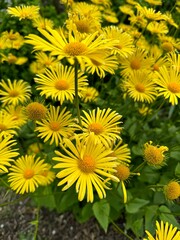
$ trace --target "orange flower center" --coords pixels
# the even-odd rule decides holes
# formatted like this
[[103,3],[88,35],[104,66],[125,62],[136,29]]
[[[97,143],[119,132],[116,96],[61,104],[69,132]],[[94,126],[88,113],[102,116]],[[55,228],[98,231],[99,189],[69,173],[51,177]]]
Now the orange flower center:
[[101,134],[103,131],[104,130],[102,124],[98,123],[93,123],[89,125],[89,131],[93,132],[97,135]]
[[28,114],[29,119],[34,120],[39,120],[45,118],[46,113],[47,109],[46,108],[43,104],[37,102],[33,102],[29,104],[28,104],[26,108],[27,116]]
[[144,84],[140,83],[137,83],[135,86],[135,88],[137,91],[142,93],[145,92],[145,88]]
[[86,155],[85,157],[84,155],[83,159],[80,159],[78,163],[78,165],[81,171],[83,171],[85,173],[90,173],[94,172],[96,166],[95,161],[91,156]]
[[159,147],[154,146],[150,145],[149,145],[145,148],[144,152],[144,156],[146,161],[151,165],[161,165],[164,160],[165,156],[164,157],[163,152],[168,151],[168,148],[163,146]]
[[73,57],[81,55],[87,50],[87,48],[85,44],[80,42],[70,42],[72,43],[68,43],[64,48],[64,52],[69,55]]
[[154,72],[155,71],[159,71],[159,66],[156,62],[153,67]]
[[97,61],[93,59],[91,59],[91,62],[96,66],[101,66],[102,64],[102,63]]
[[55,88],[58,90],[65,90],[69,89],[69,85],[67,81],[65,80],[59,80],[55,82]]
[[170,91],[173,93],[180,93],[180,83],[175,82],[170,82],[168,85],[169,92]]
[[180,186],[178,182],[174,181],[170,182],[167,186],[166,184],[165,191],[165,192],[167,199],[172,200],[173,200],[177,199],[180,195]]
[[0,131],[3,131],[7,129],[7,128],[4,124],[0,123]]
[[89,23],[85,20],[80,20],[75,23],[78,31],[81,33],[89,33],[90,31],[89,27]]
[[140,69],[141,65],[140,60],[138,59],[133,59],[131,62],[130,67],[135,70],[136,70]]
[[53,122],[50,122],[49,126],[52,131],[59,131],[60,129],[60,123],[56,121],[51,121]]
[[17,97],[19,94],[20,93],[16,90],[12,90],[9,92],[9,96],[12,97]]
[[173,45],[169,42],[165,42],[161,45],[162,47],[162,49],[168,52],[170,52],[174,50],[174,49]]
[[30,169],[26,169],[24,172],[24,177],[25,179],[29,179],[33,177],[34,175],[34,170]]
[[124,165],[121,164],[117,166],[116,169],[117,170],[116,175],[119,179],[120,180],[124,181],[124,180],[128,179],[129,175],[130,175],[130,171],[128,167]]

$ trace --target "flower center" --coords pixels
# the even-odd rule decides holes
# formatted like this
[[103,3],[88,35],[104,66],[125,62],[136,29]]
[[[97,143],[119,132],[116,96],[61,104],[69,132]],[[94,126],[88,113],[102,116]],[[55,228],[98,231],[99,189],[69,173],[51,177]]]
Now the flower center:
[[8,62],[11,63],[15,63],[17,61],[17,57],[12,55],[8,56]]
[[168,52],[170,52],[174,50],[174,49],[173,45],[169,42],[165,42],[161,45],[163,49],[164,50]]
[[159,66],[156,62],[153,67],[154,72],[155,71],[159,71]]
[[65,90],[69,89],[69,85],[66,80],[59,80],[55,82],[55,88],[58,90]]
[[135,86],[135,88],[137,91],[142,93],[145,92],[145,86],[141,83],[137,83]]
[[69,55],[72,56],[78,56],[85,52],[87,49],[86,45],[84,43],[78,42],[70,42],[72,43],[68,43],[64,48],[64,52]]
[[117,170],[116,175],[119,179],[120,180],[124,181],[124,180],[128,179],[129,175],[130,175],[130,171],[128,167],[124,165],[121,164],[117,166],[116,169]]
[[56,121],[51,121],[53,122],[50,122],[49,126],[52,131],[59,131],[60,129],[60,123]]
[[130,67],[135,70],[136,70],[140,69],[141,65],[140,60],[138,59],[133,59],[131,62]]
[[168,85],[169,92],[170,91],[173,93],[180,93],[180,83],[175,82],[170,82]]
[[166,197],[170,200],[174,200],[178,198],[180,195],[180,186],[178,182],[174,181],[173,181],[169,183],[165,188]]
[[12,97],[17,97],[19,94],[20,93],[16,90],[12,90],[9,92],[9,96]]
[[89,23],[85,20],[82,20],[78,21],[75,23],[78,31],[81,33],[89,33],[90,32],[89,29],[90,31],[89,27]]
[[119,45],[115,45],[116,48],[121,49],[123,48],[123,45],[121,44],[117,44]]
[[93,132],[97,135],[101,134],[103,131],[104,130],[102,124],[98,123],[93,123],[89,125],[89,131],[92,132]]
[[40,120],[44,118],[45,118],[46,113],[47,109],[46,108],[43,104],[37,102],[33,102],[29,104],[28,104],[26,108],[26,111],[29,119],[34,120]]
[[96,66],[101,66],[102,64],[102,63],[97,61],[93,59],[91,59],[91,62]]
[[83,171],[85,173],[90,173],[94,172],[95,168],[95,163],[94,159],[90,156],[86,155],[87,156],[84,156],[82,160],[80,159],[78,163],[78,165],[81,171]]
[[0,123],[0,131],[3,131],[7,129],[7,128],[4,124]]
[[163,147],[157,148],[159,147],[149,145],[144,151],[145,160],[151,165],[161,165],[164,159],[164,157],[163,152],[166,151],[168,151]]
[[34,170],[30,169],[26,169],[24,172],[24,177],[25,179],[29,179],[33,177],[34,175]]

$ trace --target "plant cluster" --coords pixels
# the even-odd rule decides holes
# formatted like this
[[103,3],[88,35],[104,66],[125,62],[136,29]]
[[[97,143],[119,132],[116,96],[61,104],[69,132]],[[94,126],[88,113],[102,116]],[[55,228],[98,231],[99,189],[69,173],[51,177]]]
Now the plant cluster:
[[[106,232],[110,223],[121,219],[125,220],[125,230],[119,230],[129,239],[133,239],[124,232],[131,230],[137,239],[147,236],[149,240],[154,239],[156,221],[162,221],[157,223],[156,239],[178,240],[180,235],[177,218],[180,214],[179,198],[180,194],[180,107],[179,103],[180,93],[180,49],[179,26],[180,0],[175,2],[156,0],[118,0],[114,1],[104,0],[79,1],[67,0],[48,2],[15,0],[11,2],[1,1],[0,6],[1,10],[0,15],[1,26],[0,37],[0,157],[0,178],[2,185],[25,198],[30,197],[38,209],[42,206],[61,212],[71,211],[79,222],[84,222],[94,216]],[[163,231],[169,231],[169,235],[163,239]]]

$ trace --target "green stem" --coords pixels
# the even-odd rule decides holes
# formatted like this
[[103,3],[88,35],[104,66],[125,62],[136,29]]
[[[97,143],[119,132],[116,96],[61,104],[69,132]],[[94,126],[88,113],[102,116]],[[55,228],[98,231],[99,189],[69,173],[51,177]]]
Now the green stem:
[[3,207],[8,205],[12,205],[18,202],[27,198],[27,196],[21,196],[23,197],[19,197],[18,199],[8,202],[6,202],[2,204],[0,204],[0,207]]
[[145,161],[143,162],[133,170],[133,174],[134,173],[138,171],[146,165],[146,162]]
[[36,240],[37,238],[38,231],[39,225],[39,218],[40,208],[38,205],[36,217],[36,221],[34,222],[36,222],[35,227],[34,237],[33,240]]
[[136,45],[136,44],[141,37],[144,33],[146,31],[147,27],[150,22],[151,21],[147,21],[147,24],[146,25],[137,39],[135,40],[134,45]]
[[132,238],[128,235],[124,233],[122,229],[118,228],[120,227],[118,226],[117,225],[111,218],[110,220],[111,222],[117,231],[125,236],[127,239],[132,240],[134,239]]
[[75,59],[74,67],[75,77],[75,104],[77,112],[78,122],[79,120],[79,125],[82,127],[81,119],[80,114],[79,102],[78,91],[78,62],[76,58]]

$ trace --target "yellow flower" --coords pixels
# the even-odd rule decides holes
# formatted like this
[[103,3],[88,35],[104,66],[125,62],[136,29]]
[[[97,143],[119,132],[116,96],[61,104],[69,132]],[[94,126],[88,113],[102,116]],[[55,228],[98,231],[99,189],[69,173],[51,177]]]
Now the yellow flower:
[[[54,68],[50,67],[50,69],[46,69],[44,73],[40,74],[35,78],[35,82],[38,84],[37,89],[37,90],[41,90],[40,95],[44,95],[47,97],[45,98],[51,97],[54,101],[59,101],[61,105],[66,100],[70,100],[68,101],[73,102],[75,94],[74,73],[74,68],[70,66],[71,67],[60,65],[58,65]],[[81,96],[81,92],[83,88],[87,86],[87,80],[85,76],[83,76],[83,72],[79,71],[78,72],[78,91],[79,89],[78,95]]]
[[12,136],[10,135],[4,136],[4,133],[2,132],[0,132],[0,173],[5,173],[9,170],[6,168],[11,166],[10,162],[14,161],[14,158],[19,155],[18,149],[11,148],[16,144],[15,140],[12,140]]
[[156,235],[154,238],[150,233],[150,232],[146,230],[146,234],[148,235],[148,240],[179,240],[180,238],[180,231],[177,230],[177,227],[173,227],[173,225],[168,223],[169,222],[164,223],[162,220],[160,223],[157,221],[156,222]]
[[18,20],[27,19],[25,18],[29,19],[33,19],[39,17],[39,8],[40,10],[39,6],[35,6],[33,5],[29,6],[21,5],[23,6],[9,7],[8,6],[7,12],[11,15],[15,17],[17,17],[20,19]]
[[116,144],[114,144],[111,148],[112,152],[113,151],[111,155],[111,156],[115,156],[117,157],[117,161],[122,164],[127,165],[131,162],[130,149],[129,149],[127,144],[122,144],[122,140],[121,140]]
[[111,150],[107,150],[101,143],[97,144],[94,141],[93,133],[86,142],[85,140],[80,141],[77,135],[75,146],[69,139],[64,140],[69,149],[65,148],[65,146],[61,145],[62,150],[66,153],[64,154],[56,150],[55,152],[57,156],[52,159],[59,162],[53,167],[63,169],[57,174],[57,178],[62,178],[58,185],[60,186],[66,184],[63,188],[63,191],[67,189],[76,183],[76,192],[78,193],[78,197],[79,201],[82,201],[87,193],[87,202],[93,202],[94,198],[93,187],[97,192],[100,199],[106,197],[105,189],[109,189],[106,185],[107,180],[111,179],[118,182],[118,178],[113,175],[114,171],[115,173],[114,167],[117,165],[115,157],[110,157]]
[[24,111],[24,107],[23,107],[19,105],[19,106],[10,105],[6,107],[5,110],[11,117],[12,115],[12,117],[14,121],[17,126],[21,126],[25,124],[27,121],[27,117]]
[[147,102],[150,103],[154,101],[157,95],[157,93],[155,89],[155,85],[154,81],[152,81],[151,75],[149,72],[145,71],[135,71],[128,76],[130,77],[125,78],[122,84],[122,85],[125,89],[128,95],[135,101],[143,102]]
[[47,109],[42,103],[36,102],[32,102],[28,104],[25,109],[27,116],[29,119],[34,121],[43,119],[44,118],[45,118],[47,110]]
[[82,97],[83,102],[88,103],[86,102],[91,102],[96,101],[97,97],[98,97],[99,93],[96,89],[97,88],[91,87],[88,87],[84,88],[82,92],[81,91]]
[[112,40],[116,40],[114,44],[112,52],[113,54],[117,54],[122,57],[126,57],[130,55],[134,52],[133,38],[128,33],[121,31],[123,30],[115,26],[108,26],[110,27],[106,27],[103,29],[103,33],[106,39]]
[[9,169],[8,180],[9,183],[10,181],[10,188],[20,194],[28,193],[30,192],[34,192],[39,185],[44,185],[45,181],[46,181],[45,178],[41,173],[49,168],[45,162],[39,158],[35,159],[35,155],[26,155],[20,157],[15,161],[13,166]]
[[179,182],[173,180],[171,181],[166,185],[164,187],[164,193],[167,200],[174,200],[179,198],[180,196],[180,186]]
[[111,146],[113,141],[114,142],[116,139],[120,139],[121,126],[120,128],[119,124],[121,123],[120,120],[122,116],[117,113],[116,111],[112,111],[110,108],[102,110],[98,108],[88,112],[84,111],[83,110],[84,116],[81,116],[82,120],[82,130],[83,132],[82,137],[88,137],[93,131],[94,135],[94,138],[96,143],[100,143],[100,142],[107,147]]
[[3,54],[1,54],[3,63],[5,61],[6,61],[10,64],[22,65],[28,61],[28,58],[26,57],[17,57],[14,55],[10,53],[9,52],[8,56],[7,56]]
[[121,65],[120,64],[120,68],[122,68],[121,74],[124,76],[128,76],[129,74],[135,72],[133,71],[146,70],[150,70],[153,63],[153,59],[149,57],[148,56],[146,51],[142,49],[138,48],[137,48],[135,52],[130,55],[126,58],[121,58],[119,61]]
[[180,98],[180,76],[179,71],[172,66],[169,68],[165,67],[167,66],[162,66],[161,68],[160,66],[159,72],[156,72],[156,76],[154,80],[157,84],[158,85],[157,89],[159,93],[158,95],[161,96],[163,96],[166,100],[167,98],[172,105],[177,105],[178,103],[178,98]]
[[0,85],[2,89],[0,89],[0,99],[3,103],[3,105],[11,104],[16,105],[21,104],[28,100],[30,98],[31,88],[29,84],[22,80],[17,80],[11,81],[9,78],[7,81],[1,80]]
[[39,133],[38,136],[42,138],[44,138],[44,142],[50,140],[50,144],[54,143],[54,141],[57,147],[61,141],[62,142],[64,138],[68,138],[72,136],[77,128],[77,126],[71,118],[71,113],[64,108],[61,110],[59,106],[58,107],[50,106],[50,108],[48,112],[47,113],[46,118],[41,121],[37,121],[37,125],[36,129]]
[[148,164],[152,166],[162,166],[164,163],[165,157],[164,152],[168,151],[169,150],[168,147],[164,146],[158,146],[158,145],[156,146],[152,145],[152,141],[145,143],[144,146],[144,159],[147,163]]
[[21,36],[19,32],[13,32],[13,30],[9,30],[11,31],[6,31],[2,32],[2,39],[5,40],[5,44],[6,48],[13,48],[18,50],[24,43],[24,39],[23,36]]
[[162,4],[162,0],[143,0],[146,2],[150,4],[150,5],[161,6]]
[[164,21],[159,22],[153,21],[154,22],[150,22],[147,27],[147,31],[148,30],[153,34],[167,34],[169,31],[167,26],[164,22]]
[[60,61],[56,58],[51,56],[52,55],[47,55],[46,53],[42,52],[37,52],[35,55],[35,56],[37,63],[39,63],[44,69],[45,72],[45,68],[50,68],[50,66],[52,67],[56,67],[56,66],[59,62]]
[[160,11],[156,12],[155,9],[151,8],[147,8],[146,6],[142,7],[141,5],[137,4],[136,7],[138,12],[140,12],[143,16],[144,14],[145,19],[146,17],[148,21],[164,20],[164,16]]
[[89,34],[84,38],[82,40],[81,34],[74,30],[70,30],[68,34],[67,40],[63,31],[57,32],[59,31],[47,27],[47,30],[42,29],[38,29],[42,35],[46,37],[48,39],[46,40],[34,34],[30,34],[26,37],[27,39],[25,42],[30,44],[34,46],[35,51],[39,50],[43,51],[47,51],[51,52],[52,57],[54,55],[58,56],[59,61],[60,60],[64,58],[68,58],[71,62],[76,58],[80,64],[81,65],[81,69],[84,70],[84,65],[87,60],[96,60],[97,57],[99,53],[108,49],[112,48],[113,42],[111,42],[106,39],[104,39],[102,35],[97,36],[99,32],[94,32],[93,34]]
[[9,134],[13,135],[17,134],[16,130],[20,128],[19,127],[16,121],[15,122],[15,117],[11,115],[3,109],[0,112],[0,133],[3,132],[5,136],[9,135]]
[[55,173],[54,172],[49,169],[51,169],[51,165],[49,164],[47,164],[47,169],[43,170],[40,174],[45,177],[45,180],[41,185],[45,186],[48,185],[54,181],[55,177]]
[[91,0],[92,3],[99,5],[103,5],[103,7],[110,7],[112,3],[110,0]]
[[180,72],[180,54],[178,54],[174,52],[170,53],[169,52],[166,56],[167,64],[168,67],[171,67],[179,72]]
[[51,28],[53,28],[54,24],[53,21],[52,21],[49,19],[44,18],[40,16],[37,18],[33,18],[32,20],[33,26],[41,29],[46,29],[47,27],[47,26]]

